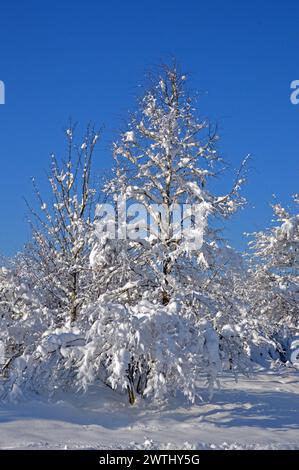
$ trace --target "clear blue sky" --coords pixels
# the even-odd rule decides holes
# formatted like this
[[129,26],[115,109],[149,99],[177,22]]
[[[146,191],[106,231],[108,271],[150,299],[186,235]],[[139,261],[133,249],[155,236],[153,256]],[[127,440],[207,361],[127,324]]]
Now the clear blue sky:
[[43,182],[51,151],[59,152],[63,147],[64,139],[62,130],[71,115],[83,127],[89,120],[106,125],[97,163],[98,169],[110,167],[110,143],[130,109],[134,109],[136,93],[147,68],[175,55],[187,72],[191,72],[190,87],[204,92],[199,104],[201,113],[219,121],[221,136],[221,150],[234,169],[249,151],[253,156],[253,167],[245,193],[250,206],[233,220],[226,234],[238,248],[242,245],[242,232],[263,228],[271,219],[270,203],[274,192],[283,203],[287,203],[291,194],[299,191],[299,107],[290,103],[290,82],[299,78],[299,4],[298,0],[272,1],[204,0],[164,1],[98,1],[94,0],[76,1],[20,1],[0,2],[0,79],[6,84],[6,104],[0,107],[0,208],[1,214],[0,251],[9,255],[20,249],[29,236],[24,216],[26,209],[22,198],[31,194],[30,177],[34,175]]

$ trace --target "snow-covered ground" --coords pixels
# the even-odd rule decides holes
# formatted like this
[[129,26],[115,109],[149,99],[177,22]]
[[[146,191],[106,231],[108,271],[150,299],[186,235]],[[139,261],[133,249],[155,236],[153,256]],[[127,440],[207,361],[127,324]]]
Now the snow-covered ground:
[[252,379],[241,378],[237,385],[231,377],[222,378],[222,389],[216,392],[211,403],[185,407],[173,402],[162,409],[141,403],[133,407],[128,406],[122,398],[105,388],[93,389],[83,396],[59,397],[55,401],[35,400],[24,403],[1,405],[0,410],[0,448],[5,449],[177,449],[189,449],[220,448],[229,449],[252,448],[299,449],[299,373],[286,369],[280,373],[268,372],[260,372]]

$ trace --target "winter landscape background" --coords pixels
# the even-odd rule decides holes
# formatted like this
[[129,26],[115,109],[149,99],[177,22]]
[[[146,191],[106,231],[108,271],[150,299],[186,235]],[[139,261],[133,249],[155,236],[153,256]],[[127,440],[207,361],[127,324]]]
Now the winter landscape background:
[[[299,342],[298,321],[299,307],[298,118],[296,69],[292,55],[298,44],[298,5],[288,1],[293,13],[279,5],[269,9],[253,1],[243,11],[237,2],[219,3],[216,15],[204,2],[188,2],[183,6],[165,2],[159,11],[156,2],[141,10],[134,1],[112,11],[112,5],[101,8],[94,2],[73,6],[68,1],[41,9],[35,0],[3,7],[0,34],[6,102],[0,106],[1,198],[2,215],[0,275],[0,447],[6,449],[299,449]],[[29,72],[20,83],[15,62]],[[55,134],[52,129],[63,116]]]

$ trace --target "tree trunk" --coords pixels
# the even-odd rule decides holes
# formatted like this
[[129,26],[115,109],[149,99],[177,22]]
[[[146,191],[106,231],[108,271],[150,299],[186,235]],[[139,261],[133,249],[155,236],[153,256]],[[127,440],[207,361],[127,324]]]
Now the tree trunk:
[[72,276],[72,282],[71,301],[71,310],[70,315],[71,323],[75,322],[77,320],[78,300],[77,283],[78,285],[78,273],[76,272],[74,272]]

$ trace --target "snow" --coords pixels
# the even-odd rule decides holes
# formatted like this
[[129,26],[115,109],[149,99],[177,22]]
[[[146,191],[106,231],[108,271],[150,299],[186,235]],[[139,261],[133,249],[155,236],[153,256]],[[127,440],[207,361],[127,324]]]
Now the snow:
[[135,136],[134,131],[127,131],[124,135],[123,140],[124,138],[124,142],[128,142],[133,143],[135,140]]
[[99,135],[95,134],[94,139],[93,137],[92,145],[95,145],[99,138]]
[[84,343],[80,335],[69,332],[64,332],[60,330],[62,329],[58,329],[52,334],[46,335],[45,334],[41,344],[37,347],[37,351],[42,354],[46,354],[52,352],[53,352],[62,347],[68,347],[75,343],[80,344]]
[[211,403],[198,403],[192,406],[182,406],[180,399],[173,400],[162,408],[155,405],[148,406],[142,401],[128,408],[126,400],[106,387],[94,387],[85,395],[67,396],[58,392],[55,401],[33,400],[16,404],[8,404],[0,406],[0,449],[193,449],[299,449],[299,379],[299,372],[284,369],[278,373],[270,372],[260,372],[252,379],[241,379],[237,385],[231,375],[222,378],[222,389],[216,392]]
[[296,228],[299,223],[299,219],[298,217],[294,217],[287,220],[282,224],[280,229],[282,236],[283,237],[284,237],[288,240],[290,240],[293,236],[295,232]]

